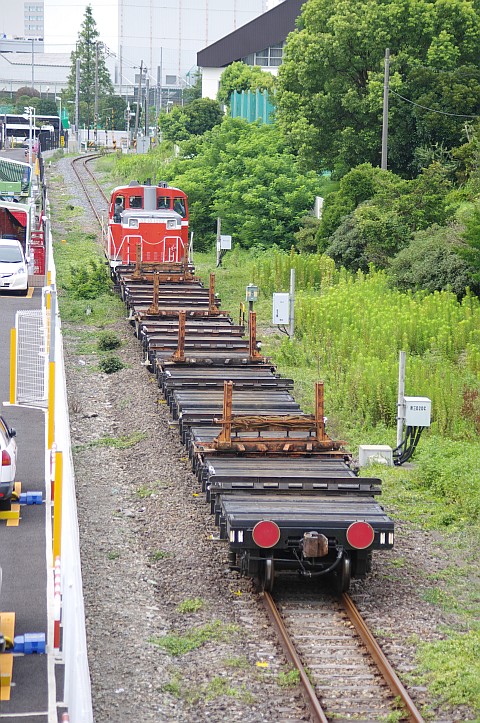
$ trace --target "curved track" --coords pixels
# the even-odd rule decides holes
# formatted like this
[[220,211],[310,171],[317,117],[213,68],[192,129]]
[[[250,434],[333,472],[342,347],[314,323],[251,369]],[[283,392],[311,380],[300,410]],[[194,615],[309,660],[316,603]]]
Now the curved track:
[[103,219],[106,215],[108,210],[109,199],[98,182],[94,175],[88,167],[88,163],[93,161],[100,157],[100,153],[95,155],[81,156],[73,159],[71,164],[81,185],[90,206],[101,228],[103,229]]
[[[385,720],[396,711],[403,711],[401,719],[420,723],[423,719],[375,640],[350,597],[344,593],[340,598],[317,592],[311,585],[305,586],[297,582],[284,584],[275,594],[275,600],[269,592],[263,592],[263,600],[288,657],[297,669],[307,697],[313,720],[324,722],[329,720],[352,719],[359,721]],[[99,224],[103,227],[102,211],[107,212],[108,200],[87,164],[99,156],[75,158],[72,164]]]

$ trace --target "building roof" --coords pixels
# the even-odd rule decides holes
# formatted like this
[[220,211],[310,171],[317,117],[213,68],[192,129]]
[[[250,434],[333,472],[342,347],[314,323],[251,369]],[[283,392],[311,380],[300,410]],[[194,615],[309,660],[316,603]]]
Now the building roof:
[[283,42],[289,33],[296,28],[296,20],[300,13],[305,0],[283,0],[285,1],[221,39],[197,53],[197,65],[204,68],[208,67],[215,68],[225,67],[233,62],[240,60],[253,53]]
[[[67,53],[34,53],[34,61],[35,67],[39,66],[64,67],[70,68],[71,64],[71,56]],[[27,66],[31,67],[32,61],[32,55],[29,53],[23,53],[17,52],[15,53],[0,53],[0,58],[10,65],[23,66]]]

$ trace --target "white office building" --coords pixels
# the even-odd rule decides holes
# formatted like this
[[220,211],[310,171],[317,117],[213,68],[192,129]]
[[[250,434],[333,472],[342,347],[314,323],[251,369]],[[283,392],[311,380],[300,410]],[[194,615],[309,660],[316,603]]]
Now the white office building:
[[3,0],[1,3],[0,22],[0,38],[6,38],[10,39],[19,38],[43,38],[44,32],[44,0],[14,1]]
[[116,86],[122,86],[123,95],[138,82],[140,61],[147,68],[146,75],[150,88],[156,87],[164,90],[188,86],[196,65],[197,52],[259,16],[267,10],[267,0],[152,0],[139,4],[137,0],[119,0],[118,11],[118,49]]

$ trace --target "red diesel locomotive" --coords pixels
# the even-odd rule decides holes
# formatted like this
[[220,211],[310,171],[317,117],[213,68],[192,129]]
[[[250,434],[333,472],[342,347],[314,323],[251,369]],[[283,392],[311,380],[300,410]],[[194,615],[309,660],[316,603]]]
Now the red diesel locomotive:
[[118,265],[134,264],[136,260],[137,248],[140,243],[142,263],[182,263],[188,255],[188,207],[186,194],[177,188],[173,188],[162,182],[157,185],[140,184],[133,180],[128,186],[119,186],[112,191],[109,208],[108,225],[104,233],[105,254],[108,260],[112,273]]

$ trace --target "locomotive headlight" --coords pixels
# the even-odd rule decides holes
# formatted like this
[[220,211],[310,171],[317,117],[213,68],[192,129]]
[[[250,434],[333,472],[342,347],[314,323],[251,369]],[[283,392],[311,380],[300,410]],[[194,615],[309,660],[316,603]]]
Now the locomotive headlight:
[[173,218],[172,220],[167,220],[167,229],[171,229],[176,228],[176,222]]

